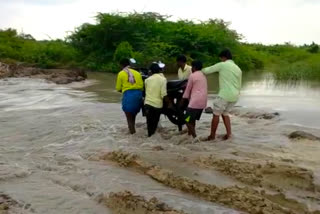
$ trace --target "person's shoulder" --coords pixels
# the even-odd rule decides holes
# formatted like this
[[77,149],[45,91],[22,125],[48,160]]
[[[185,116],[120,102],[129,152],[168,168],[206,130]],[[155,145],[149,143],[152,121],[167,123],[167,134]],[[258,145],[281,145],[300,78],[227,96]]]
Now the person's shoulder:
[[130,71],[133,73],[141,75],[140,72],[137,71],[137,70],[130,68]]
[[186,65],[186,70],[192,71],[190,70],[192,70],[192,66],[187,64]]
[[241,68],[232,60],[228,60],[227,62],[233,66],[233,67],[239,71],[241,71]]
[[122,70],[118,73],[118,77],[121,77],[127,74],[126,73],[124,70]]
[[165,76],[163,76],[165,75],[160,73],[156,76],[159,78],[163,81],[166,81],[167,80]]
[[204,73],[200,70],[198,71],[197,71],[191,74],[190,77],[196,77],[197,78],[202,77],[206,77]]
[[198,76],[205,77],[207,76],[201,71],[203,70],[200,70],[196,72]]

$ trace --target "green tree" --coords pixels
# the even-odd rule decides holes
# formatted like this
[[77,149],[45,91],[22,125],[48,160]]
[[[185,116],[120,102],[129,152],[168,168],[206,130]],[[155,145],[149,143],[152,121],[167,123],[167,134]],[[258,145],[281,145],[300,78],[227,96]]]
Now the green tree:
[[114,62],[119,62],[121,59],[126,58],[131,58],[133,55],[133,49],[129,42],[125,41],[123,42],[121,42],[117,47],[114,53],[113,58]]

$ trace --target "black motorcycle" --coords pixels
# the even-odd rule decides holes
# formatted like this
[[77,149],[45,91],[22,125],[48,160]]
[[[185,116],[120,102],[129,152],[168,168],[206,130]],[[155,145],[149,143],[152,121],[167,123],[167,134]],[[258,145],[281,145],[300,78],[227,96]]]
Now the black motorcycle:
[[[164,104],[162,110],[162,114],[163,114],[174,124],[178,126],[179,131],[181,131],[182,127],[185,123],[185,113],[187,106],[187,102],[182,103],[181,101],[185,90],[187,85],[187,80],[169,80],[167,83],[167,95],[168,99],[164,100]],[[148,69],[139,69],[142,76],[143,80],[147,79],[150,75]]]

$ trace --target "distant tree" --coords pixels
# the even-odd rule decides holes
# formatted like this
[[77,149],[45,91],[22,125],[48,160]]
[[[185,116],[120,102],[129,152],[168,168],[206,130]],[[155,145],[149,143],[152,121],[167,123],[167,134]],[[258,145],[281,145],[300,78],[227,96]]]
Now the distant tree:
[[307,50],[309,51],[307,52],[314,53],[318,53],[319,51],[319,45],[315,44],[317,43],[312,42],[312,43]]

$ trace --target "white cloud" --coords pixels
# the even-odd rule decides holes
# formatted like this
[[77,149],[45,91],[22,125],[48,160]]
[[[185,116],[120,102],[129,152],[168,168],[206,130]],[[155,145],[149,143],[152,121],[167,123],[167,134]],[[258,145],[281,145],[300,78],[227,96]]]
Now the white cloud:
[[98,12],[133,11],[155,11],[163,14],[172,15],[176,18],[183,18],[203,20],[210,18],[221,18],[232,23],[231,28],[244,35],[247,42],[276,43],[291,42],[297,44],[311,43],[313,41],[320,43],[320,29],[317,22],[320,20],[320,2],[316,0],[271,0],[267,1],[263,0],[197,0],[186,0],[182,2],[173,0],[137,0],[133,1],[123,0],[112,1],[98,0],[70,0],[64,1],[60,0],[56,1],[44,0],[12,0],[10,1],[0,0],[0,28],[5,28],[12,27],[34,35],[37,39],[58,38],[63,38],[70,31],[85,22],[94,22],[93,18]]

